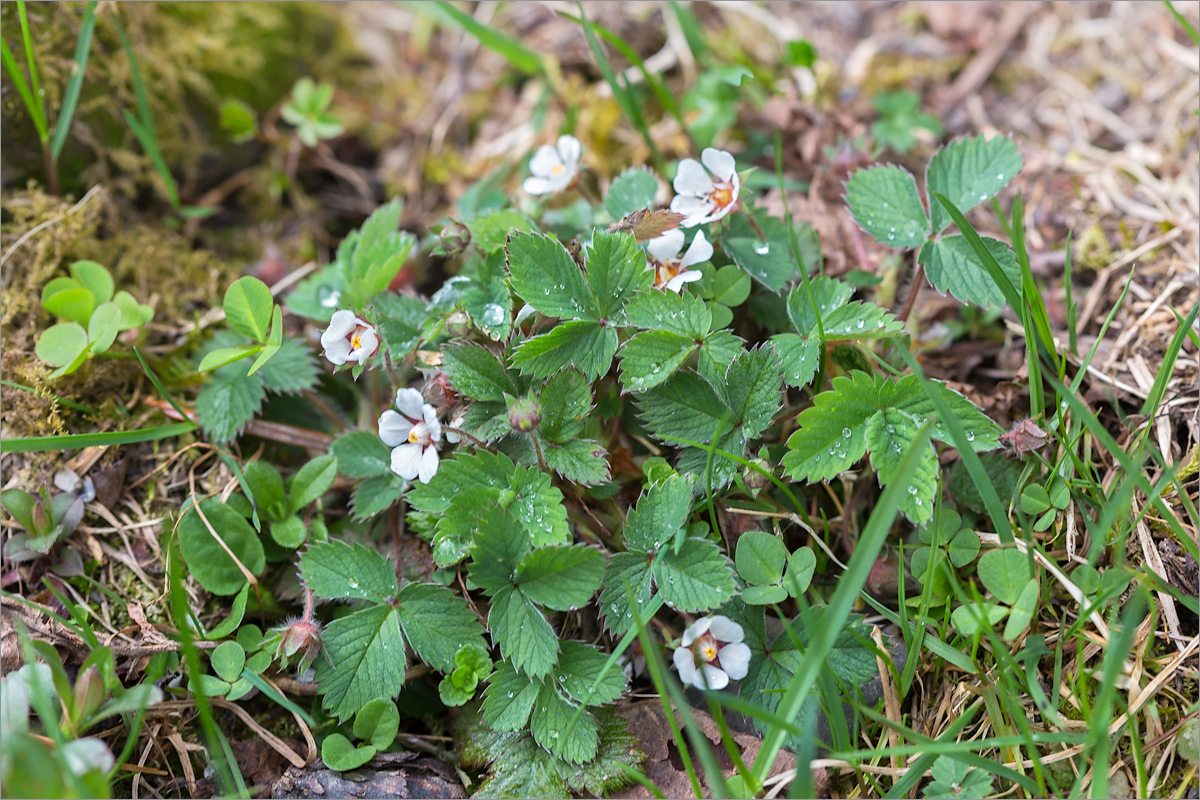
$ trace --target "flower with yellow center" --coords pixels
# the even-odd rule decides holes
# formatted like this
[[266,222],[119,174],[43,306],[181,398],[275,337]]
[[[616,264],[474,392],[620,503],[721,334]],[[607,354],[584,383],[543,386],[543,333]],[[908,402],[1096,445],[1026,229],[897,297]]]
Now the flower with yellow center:
[[350,311],[344,309],[335,312],[332,316],[328,328],[322,333],[321,340],[325,357],[334,364],[339,366],[348,363],[363,363],[379,349],[380,340],[373,326]]
[[685,215],[682,227],[691,227],[719,220],[731,212],[736,205],[740,189],[740,180],[733,157],[729,152],[707,147],[702,153],[700,161],[685,159],[681,161],[673,185],[677,195],[672,201],[671,210]]
[[681,229],[673,229],[648,242],[646,248],[649,258],[647,268],[655,271],[654,287],[679,293],[685,283],[701,280],[702,272],[689,267],[708,261],[713,256],[713,248],[702,231],[698,231],[687,251],[681,254],[685,236]]
[[528,194],[540,195],[560,192],[568,188],[574,181],[578,173],[582,147],[578,139],[568,134],[559,137],[554,147],[545,144],[539,148],[531,160],[529,166],[531,177],[525,180],[523,187]]
[[437,444],[441,441],[442,430],[434,407],[424,402],[421,393],[417,389],[405,388],[397,391],[396,404],[398,411],[390,409],[384,411],[379,420],[379,436],[385,444],[393,448],[391,454],[391,470],[402,478],[428,483],[437,472],[439,463]]
[[743,642],[744,634],[742,627],[722,614],[699,619],[688,627],[681,638],[680,645],[673,653],[673,661],[681,680],[700,689],[720,690],[728,686],[730,680],[738,680],[747,676],[751,653],[749,647]]

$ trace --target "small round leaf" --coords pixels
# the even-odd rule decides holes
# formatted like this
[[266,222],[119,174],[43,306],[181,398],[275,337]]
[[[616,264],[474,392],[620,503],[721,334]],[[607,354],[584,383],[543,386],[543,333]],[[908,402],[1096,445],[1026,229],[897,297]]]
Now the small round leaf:
[[245,518],[216,498],[211,498],[202,502],[199,507],[213,528],[223,539],[225,547],[215,539],[195,508],[189,508],[179,523],[177,531],[184,561],[203,588],[216,595],[234,595],[246,584],[246,577],[226,551],[225,546],[252,575],[259,575],[265,567],[265,555],[260,540]]
[[210,657],[211,666],[218,676],[230,683],[237,681],[241,675],[246,659],[245,650],[235,641],[226,641],[217,646],[213,651]]
[[114,302],[106,302],[95,309],[88,323],[88,337],[91,343],[91,351],[96,354],[105,352],[112,344],[120,328],[121,312]]
[[283,548],[294,549],[303,544],[307,537],[307,530],[302,520],[297,515],[292,515],[280,522],[271,522],[270,527],[271,538]]
[[788,555],[787,549],[777,537],[764,531],[751,530],[742,535],[737,544],[735,562],[738,573],[749,585],[762,585],[777,584],[782,578]]
[[378,750],[386,749],[394,740],[399,730],[399,713],[393,701],[385,698],[378,698],[367,703],[356,715],[353,728],[354,737],[368,742]]
[[321,751],[321,756],[327,767],[332,770],[341,772],[356,769],[369,761],[376,753],[376,748],[370,745],[363,745],[355,748],[345,736],[339,733],[332,733],[323,740]]
[[787,592],[781,585],[767,585],[763,586],[749,586],[741,592],[741,600],[750,605],[766,605],[783,602],[788,596]]
[[793,598],[799,597],[807,590],[811,583],[816,564],[815,555],[810,547],[800,547],[789,556],[783,583],[784,587]]
[[1014,603],[1032,576],[1028,556],[1014,548],[993,550],[981,556],[978,565],[978,575],[986,587],[1000,601],[1009,604]]
[[66,367],[76,360],[88,349],[88,335],[82,326],[73,322],[56,324],[44,332],[35,345],[35,352],[39,359],[54,367]]
[[111,275],[107,268],[97,262],[88,260],[79,260],[70,265],[69,270],[73,278],[92,293],[97,305],[109,302],[113,298],[114,283]]

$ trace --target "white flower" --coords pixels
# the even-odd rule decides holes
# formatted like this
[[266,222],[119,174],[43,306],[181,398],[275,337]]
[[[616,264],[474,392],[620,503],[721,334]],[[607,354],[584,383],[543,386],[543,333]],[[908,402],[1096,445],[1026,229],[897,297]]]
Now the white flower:
[[464,411],[457,414],[451,421],[448,427],[445,431],[445,437],[446,441],[452,444],[458,444],[462,437],[456,429],[460,429],[464,423],[466,412]]
[[393,448],[391,455],[391,470],[403,478],[428,483],[437,472],[439,461],[437,443],[441,440],[442,430],[434,407],[424,402],[421,394],[417,389],[404,388],[397,391],[396,404],[399,412],[389,409],[384,411],[379,420],[379,436],[386,445]]
[[687,251],[681,255],[685,234],[679,229],[673,229],[648,242],[646,248],[650,258],[647,268],[655,271],[654,287],[679,293],[684,283],[701,280],[702,272],[687,268],[710,260],[713,254],[713,248],[702,231],[698,231]]
[[582,147],[578,139],[569,135],[559,136],[555,148],[545,144],[539,148],[528,165],[532,176],[524,181],[524,189],[528,194],[539,195],[560,192],[567,188],[574,180],[578,173]]
[[326,330],[322,333],[321,340],[325,357],[334,364],[339,366],[348,362],[363,363],[377,351],[380,341],[375,329],[366,321],[358,317],[351,310],[339,310],[334,313]]
[[728,214],[736,204],[740,188],[740,180],[733,157],[728,152],[712,148],[705,148],[702,153],[700,163],[693,159],[685,159],[681,161],[672,186],[678,195],[671,201],[671,210],[685,215],[685,220],[681,224],[686,228],[719,220]]
[[682,681],[701,689],[719,690],[725,688],[731,680],[739,680],[747,675],[751,653],[749,647],[743,643],[744,633],[742,627],[722,614],[699,619],[685,631],[681,639],[681,646],[674,651],[673,660]]

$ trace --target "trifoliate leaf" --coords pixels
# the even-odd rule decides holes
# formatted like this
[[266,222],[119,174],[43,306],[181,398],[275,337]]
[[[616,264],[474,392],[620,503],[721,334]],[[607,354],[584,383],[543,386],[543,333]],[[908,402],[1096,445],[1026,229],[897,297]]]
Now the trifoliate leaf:
[[[215,595],[235,595],[247,582],[247,578],[234,558],[253,575],[261,574],[265,566],[265,554],[257,534],[244,517],[215,497],[202,501],[197,508],[190,506],[178,523],[177,533],[182,554],[189,570],[204,589]],[[213,536],[213,531],[222,538],[220,542]]]
[[705,277],[693,284],[698,295],[703,299],[729,307],[735,307],[746,301],[752,287],[751,279],[743,270],[734,265],[729,265],[716,269],[710,267],[704,268]]
[[697,357],[697,371],[714,386],[723,382],[728,371],[733,362],[744,350],[743,341],[726,330],[715,330],[706,337]]
[[648,430],[658,438],[674,436],[706,444],[713,438],[720,424],[728,431],[734,423],[733,414],[718,397],[710,384],[698,375],[688,372],[679,372],[672,376],[669,380],[638,396],[637,403]]
[[478,520],[478,530],[475,537],[475,547],[469,569],[471,581],[490,595],[514,584],[518,565],[530,548],[529,537],[509,511],[496,505],[490,505],[482,510]]
[[603,308],[589,288],[580,269],[565,248],[556,240],[544,235],[519,233],[510,237],[506,248],[508,265],[513,287],[519,296],[544,315],[571,320],[575,319],[598,320],[603,316]]
[[704,539],[686,538],[677,552],[670,548],[662,550],[651,566],[655,582],[666,604],[679,611],[692,612],[705,611],[720,605],[731,597],[736,589],[728,560],[715,543]]
[[517,669],[533,677],[542,677],[549,674],[557,660],[559,641],[553,629],[539,610],[519,589],[510,586],[501,588],[493,597],[488,619],[488,625],[494,642],[499,645],[502,655]]
[[573,369],[567,369],[550,379],[542,389],[540,395],[542,419],[539,431],[544,438],[552,442],[563,442],[578,436],[584,426],[581,421],[592,408],[592,393],[590,384],[581,373]]
[[339,540],[312,544],[301,557],[300,567],[305,586],[319,597],[339,600],[360,599],[382,604],[394,598],[398,592],[393,564],[377,551],[358,544],[351,545]]
[[865,428],[867,422],[879,408],[876,384],[866,372],[854,372],[848,377],[838,376],[833,379],[833,388],[814,397],[813,405],[803,411],[797,419],[798,428],[787,441],[789,451],[782,460],[786,474],[794,479],[812,482],[830,480],[849,468],[864,455],[866,448]]
[[607,373],[618,344],[616,329],[610,326],[602,326],[590,321],[567,321],[555,327],[550,332],[533,337],[519,345],[513,356],[512,362],[523,374],[545,378],[570,367],[576,367],[592,381]]
[[992,776],[980,769],[970,767],[948,755],[938,756],[931,769],[933,780],[924,788],[922,796],[926,798],[962,798],[987,797],[994,793]]
[[464,395],[475,400],[502,401],[506,393],[517,393],[517,388],[500,359],[491,351],[484,347],[472,344],[452,344],[442,347],[442,366],[452,386]]
[[606,627],[614,637],[623,636],[634,624],[630,598],[631,593],[633,604],[640,608],[651,599],[652,591],[652,578],[648,555],[642,552],[615,553],[610,559],[600,598],[600,607]]
[[658,179],[652,172],[644,168],[629,168],[613,179],[604,197],[604,207],[613,220],[620,220],[632,212],[653,206],[658,187]]
[[922,525],[931,518],[937,484],[938,462],[936,452],[931,444],[926,444],[911,473],[900,474],[900,466],[920,428],[919,421],[894,408],[885,408],[874,414],[866,424],[865,438],[871,461],[881,484],[886,486],[896,479],[907,483],[906,492],[901,496],[900,508],[913,524]]
[[[636,295],[625,308],[628,321],[631,326],[648,330],[668,331],[691,339],[701,339],[708,333],[711,322],[711,313],[702,300],[694,295],[670,292],[648,291]],[[734,267],[740,276],[744,278],[744,273]]]
[[198,420],[213,443],[223,444],[234,439],[259,411],[266,396],[264,381],[260,374],[247,377],[239,364],[231,364],[213,371],[210,380],[201,388],[196,400],[196,411]]
[[429,583],[420,584],[409,583],[399,591],[397,609],[399,624],[408,642],[421,660],[442,672],[451,672],[455,667],[455,656],[462,647],[469,646],[484,647],[484,631],[476,615],[463,599],[446,587]]
[[386,605],[374,605],[334,620],[326,627],[322,638],[324,653],[329,657],[316,660],[317,678],[322,688],[324,708],[341,721],[350,718],[371,699],[396,697],[403,683],[405,667],[404,645],[399,626],[399,612]]
[[331,452],[336,456],[339,470],[345,476],[351,478],[368,478],[388,474],[390,470],[390,450],[375,433],[355,429],[339,436],[332,445]]
[[645,252],[638,247],[632,235],[620,233],[605,233],[598,230],[593,233],[590,247],[586,252],[586,279],[599,303],[601,318],[610,318],[619,325],[623,320],[622,310],[627,300],[637,292],[649,288],[653,281],[653,272],[648,270]]
[[[920,249],[919,262],[925,266],[926,275],[934,287],[943,293],[948,292],[961,301],[983,307],[1003,308],[1006,303],[1005,295],[979,260],[964,236],[956,234],[928,242]],[[1004,243],[989,237],[981,237],[985,247],[1011,281],[1018,294],[1021,290],[1020,269],[1014,252]]]
[[[1000,446],[999,437],[1004,431],[972,402],[961,394],[937,380],[930,383],[938,391],[963,430],[971,448],[977,452],[992,450]],[[921,388],[916,376],[908,376],[899,380],[881,382],[881,405],[889,405],[898,408],[919,421],[936,417],[936,407]],[[953,445],[953,440],[946,425],[940,420],[936,420],[933,429],[932,438]],[[890,394],[885,394],[882,390],[890,388]]]
[[[931,159],[926,175],[926,184],[929,191],[942,194],[963,213],[999,193],[1022,168],[1023,161],[1014,141],[1003,136],[986,139],[982,136],[957,139],[939,150]],[[951,221],[948,213],[939,203],[930,201],[933,222],[932,229],[934,234],[940,233]]]
[[930,234],[930,223],[918,193],[915,178],[906,170],[896,165],[883,165],[855,171],[846,184],[846,200],[856,221],[868,233],[885,246],[907,248],[920,246]]
[[1030,557],[1016,549],[999,549],[987,552],[978,560],[977,571],[980,579],[986,588],[1002,602],[1009,604],[1015,603],[1028,582],[1033,577],[1030,567]]
[[592,714],[586,711],[577,714],[577,707],[561,694],[551,683],[547,682],[543,686],[538,696],[530,721],[530,731],[535,741],[551,753],[571,763],[582,763],[592,759],[596,753],[598,745],[598,724]]
[[635,508],[628,512],[623,538],[627,550],[654,553],[665,544],[672,541],[686,523],[691,511],[693,480],[689,477],[675,475],[645,489]]
[[621,380],[627,392],[635,392],[653,388],[669,378],[700,345],[695,338],[663,330],[651,330],[638,334],[627,341],[621,351]]
[[351,498],[351,510],[355,518],[362,520],[375,516],[388,508],[400,498],[409,483],[389,471],[387,474],[379,475],[366,479],[355,488]]
[[516,731],[524,729],[541,688],[542,682],[516,671],[509,662],[501,661],[493,674],[485,691],[482,712],[483,719],[494,731]]
[[626,688],[626,679],[621,667],[614,665],[601,677],[601,673],[608,660],[608,655],[595,646],[573,641],[564,641],[555,674],[562,690],[575,701],[591,706],[597,706],[618,701]]
[[598,549],[584,545],[561,545],[536,549],[525,555],[517,567],[515,582],[523,594],[534,603],[555,610],[569,610],[585,606],[599,587],[605,571],[605,558]]
[[594,440],[576,439],[561,444],[543,443],[543,453],[546,465],[571,482],[585,486],[594,486],[608,481],[610,477],[610,469],[605,449]]

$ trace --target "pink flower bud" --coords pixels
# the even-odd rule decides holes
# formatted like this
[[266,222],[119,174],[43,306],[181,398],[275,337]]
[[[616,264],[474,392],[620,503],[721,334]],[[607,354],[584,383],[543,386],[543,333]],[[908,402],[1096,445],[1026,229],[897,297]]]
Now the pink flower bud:
[[1045,446],[1049,440],[1049,435],[1029,418],[1017,423],[1012,430],[999,436],[999,440],[1011,449],[1014,455],[1021,456],[1026,453],[1039,449]]

